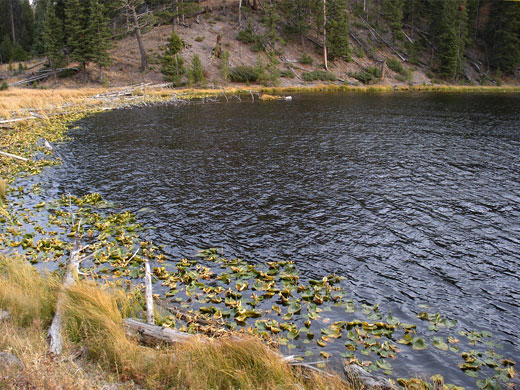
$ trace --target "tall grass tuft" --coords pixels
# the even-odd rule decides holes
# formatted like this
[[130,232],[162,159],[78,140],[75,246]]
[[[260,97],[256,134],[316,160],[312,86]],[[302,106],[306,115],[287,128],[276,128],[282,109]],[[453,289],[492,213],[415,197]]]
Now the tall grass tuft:
[[42,321],[43,325],[51,324],[56,301],[56,293],[58,285],[55,278],[49,276],[44,279],[35,268],[21,258],[17,257],[4,256],[0,256],[0,307],[9,311],[12,318],[19,326],[26,326],[35,320]]

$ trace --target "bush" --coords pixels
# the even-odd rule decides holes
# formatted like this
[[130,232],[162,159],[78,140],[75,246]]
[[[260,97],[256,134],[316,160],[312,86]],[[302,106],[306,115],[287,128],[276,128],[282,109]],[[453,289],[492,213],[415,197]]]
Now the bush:
[[313,61],[312,57],[311,56],[304,53],[301,57],[299,61],[301,64],[308,65],[312,65]]
[[240,30],[237,36],[237,40],[245,44],[254,43],[254,44],[251,48],[251,50],[256,52],[261,51],[265,51],[265,44],[263,39],[260,35],[255,34],[250,23],[249,23],[245,30]]
[[204,41],[205,38],[202,36],[197,36],[195,39],[195,41],[200,42]]
[[254,33],[251,25],[250,22],[246,28],[247,29],[240,30],[236,38],[236,39],[245,44],[254,43],[256,35]]
[[360,47],[355,50],[355,55],[359,58],[364,58],[366,55],[364,50],[363,47]]
[[9,87],[6,81],[2,81],[0,84],[0,91],[3,91],[8,89]]
[[256,67],[243,65],[241,65],[231,69],[229,73],[229,79],[234,82],[256,82],[259,77]]
[[295,73],[291,70],[282,70],[280,73],[280,77],[287,78],[291,78],[291,79],[295,77]]
[[401,62],[395,58],[393,57],[389,57],[391,58],[388,58],[386,63],[389,69],[393,71],[402,75],[405,75],[406,71]]
[[380,69],[377,67],[373,66],[371,67],[367,67],[360,71],[361,72],[349,73],[350,78],[351,77],[352,77],[365,84],[369,84],[379,79],[380,79],[381,75]]
[[336,81],[337,79],[335,75],[331,72],[326,71],[322,70],[317,70],[310,72],[306,72],[302,74],[304,81],[310,82],[319,80],[322,81]]

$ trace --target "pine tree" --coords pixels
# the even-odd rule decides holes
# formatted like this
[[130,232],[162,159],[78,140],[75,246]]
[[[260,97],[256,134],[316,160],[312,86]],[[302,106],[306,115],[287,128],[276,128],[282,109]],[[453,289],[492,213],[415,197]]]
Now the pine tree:
[[79,0],[66,0],[65,5],[65,34],[67,38],[66,41],[70,54],[72,60],[80,62],[83,68],[83,70],[90,59],[89,50],[90,52],[90,46],[86,38],[85,17],[85,9],[81,5]]
[[195,54],[192,60],[192,62],[190,70],[188,75],[188,79],[190,84],[199,84],[201,85],[205,83],[204,68],[203,70],[202,64],[200,58],[197,54]]
[[349,31],[345,0],[327,0],[327,55],[329,59],[342,58],[346,60],[350,59],[351,52],[349,42]]
[[384,0],[383,5],[383,12],[385,16],[388,20],[392,33],[392,38],[394,41],[401,40],[405,37],[404,36],[402,29],[403,10],[404,6],[404,0]]
[[496,69],[509,73],[514,73],[516,69],[520,66],[520,4],[512,2],[497,2],[492,4],[490,23],[488,27],[488,41],[491,47],[491,65]]
[[445,0],[442,2],[432,2],[432,15],[431,30],[437,50],[436,59],[436,70],[441,77],[452,80],[461,74],[464,60],[464,53],[467,43],[468,22],[466,4],[466,0]]
[[60,20],[56,17],[54,3],[48,2],[43,29],[43,36],[44,52],[48,59],[50,66],[54,70],[56,78],[56,70],[63,62],[64,57],[63,54],[63,45],[62,28]]
[[110,35],[107,24],[103,6],[99,2],[98,0],[91,0],[90,5],[90,23],[88,32],[93,62],[100,67],[100,79],[101,77],[101,69],[110,65],[111,61],[109,52],[110,46]]
[[43,34],[45,21],[45,17],[49,0],[36,0],[33,2],[34,8],[34,35],[33,52],[38,55],[44,55],[44,43]]
[[34,41],[34,17],[32,9],[29,0],[23,0],[20,5],[20,27],[19,40],[20,44],[25,51],[30,52]]
[[3,39],[0,44],[0,63],[9,63],[11,60],[13,56],[13,49],[11,41],[8,34],[5,34]]
[[184,67],[184,60],[179,54],[183,47],[182,41],[178,35],[174,31],[168,39],[168,45],[165,53],[162,58],[162,66],[161,71],[164,75],[165,81],[171,82],[175,85],[180,85],[182,76],[184,75],[186,71]]

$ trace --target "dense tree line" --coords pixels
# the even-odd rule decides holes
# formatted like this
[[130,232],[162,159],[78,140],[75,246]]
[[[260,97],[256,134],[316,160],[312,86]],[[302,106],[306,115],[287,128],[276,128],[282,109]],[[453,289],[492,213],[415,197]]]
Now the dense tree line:
[[[470,48],[484,53],[489,68],[502,73],[514,73],[520,65],[520,2],[481,0],[275,0],[261,3],[257,0],[244,0],[243,4],[263,15],[263,19],[271,34],[282,31],[299,37],[304,52],[308,35],[324,46],[325,60],[343,59],[348,61],[352,57],[350,23],[362,21],[390,39],[391,43],[407,54],[409,61],[425,62],[442,77],[451,80],[458,78],[463,74],[463,64],[468,60]],[[151,23],[171,23],[175,31],[175,24],[184,23],[184,16],[194,12],[200,7],[196,1],[186,0],[34,0],[32,4],[27,0],[0,0],[0,61],[4,63],[24,59],[37,55],[46,55],[52,68],[58,67],[68,61],[78,61],[84,69],[90,62],[102,67],[109,64],[108,50],[112,39],[135,32],[141,49],[142,69],[147,67],[146,55],[140,40],[141,28],[143,17],[151,14],[154,18]],[[166,56],[175,60],[175,75],[181,72],[178,53],[168,52]],[[224,13],[231,6],[222,0]]]

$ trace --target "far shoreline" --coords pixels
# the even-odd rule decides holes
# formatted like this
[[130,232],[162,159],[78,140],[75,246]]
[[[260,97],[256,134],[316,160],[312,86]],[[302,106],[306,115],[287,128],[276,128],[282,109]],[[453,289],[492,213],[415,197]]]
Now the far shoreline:
[[[286,86],[238,85],[203,87],[172,88],[165,84],[142,83],[123,87],[108,88],[93,86],[75,87],[71,88],[63,87],[40,89],[28,88],[10,88],[6,90],[0,91],[0,127],[9,127],[10,123],[20,121],[65,114],[104,110],[180,102],[210,98],[220,98],[231,101],[231,97],[250,95],[252,100],[276,100],[276,95],[284,96],[293,93],[331,93],[338,92],[371,93],[433,92],[448,93],[520,93],[520,86],[514,85],[492,86],[474,86],[439,84],[394,85],[388,84],[360,85],[318,84],[306,85],[302,84]],[[266,98],[262,99],[264,93]]]

